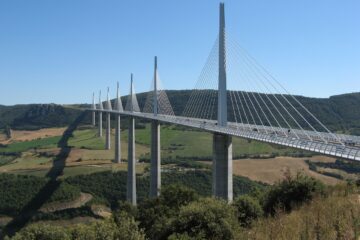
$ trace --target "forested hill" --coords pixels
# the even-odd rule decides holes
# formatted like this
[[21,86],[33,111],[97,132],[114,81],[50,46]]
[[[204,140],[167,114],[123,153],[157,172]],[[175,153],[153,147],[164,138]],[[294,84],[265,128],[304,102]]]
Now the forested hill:
[[[28,105],[0,106],[0,128],[4,128],[7,125],[17,129],[33,129],[45,127],[51,127],[66,126],[76,118],[80,112],[80,107],[88,107],[88,105],[76,105],[66,106],[51,104],[30,104]],[[353,134],[360,135],[360,92],[333,96],[329,98],[313,98],[297,96],[297,99],[307,108],[322,122],[331,130]],[[167,93],[170,102],[176,115],[182,114],[191,94],[191,90],[169,90]],[[266,96],[261,94],[271,111],[276,115],[276,111],[269,102],[269,99],[276,103],[274,96]],[[141,110],[145,104],[147,93],[141,93],[137,95]],[[234,117],[232,108],[230,95],[228,95],[228,111],[229,119],[233,121]],[[205,91],[202,96],[204,98],[216,98],[215,92]],[[241,97],[239,99],[244,103],[248,103],[251,112],[253,111],[249,99]],[[122,97],[124,107],[126,103],[127,96]],[[295,106],[298,106],[294,99],[288,98]],[[270,114],[263,103],[264,112],[269,115]],[[317,121],[311,120],[311,124],[318,126]],[[214,112],[212,117],[216,117],[216,112]],[[249,116],[249,111],[245,110],[247,113]],[[213,109],[216,109],[216,104]],[[242,96],[242,94],[237,95]]]
[[49,127],[58,127],[65,126],[74,121],[79,115],[81,111],[79,106],[65,106],[53,104],[27,104],[29,105],[24,105],[4,106],[0,105],[0,129],[9,126],[14,129],[29,130],[44,128]]

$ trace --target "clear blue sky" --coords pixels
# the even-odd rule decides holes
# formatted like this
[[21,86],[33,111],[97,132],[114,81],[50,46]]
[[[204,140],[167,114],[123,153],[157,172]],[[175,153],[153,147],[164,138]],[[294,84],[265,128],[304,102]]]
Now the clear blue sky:
[[[186,89],[193,88],[210,50],[218,31],[218,0],[135,0],[129,1],[109,0],[0,0],[0,104],[7,105],[23,103],[80,103],[89,102],[93,91],[111,86],[114,94],[116,81],[120,81],[122,95],[128,94],[130,73],[134,72],[136,92],[149,90],[153,67],[153,55],[159,56],[159,70],[163,84],[169,89]],[[226,5],[227,31],[281,82],[293,93],[309,96],[324,97],[336,94],[360,91],[360,0],[227,0]]]

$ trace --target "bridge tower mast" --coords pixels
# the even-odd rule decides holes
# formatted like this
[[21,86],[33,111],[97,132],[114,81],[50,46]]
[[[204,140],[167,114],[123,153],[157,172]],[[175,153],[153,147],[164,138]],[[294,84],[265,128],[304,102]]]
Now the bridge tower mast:
[[[160,143],[160,124],[157,120],[153,120],[151,124],[151,160],[150,183],[150,197],[155,197],[159,196],[160,192],[161,184],[161,159],[160,152],[161,154]],[[155,55],[154,62],[154,89],[153,108],[154,116],[157,116],[158,112],[158,95],[157,62],[157,58]]]
[[[213,196],[225,199],[229,201],[233,201],[233,187],[232,164],[232,140],[231,136],[222,134],[214,133],[213,136]],[[220,11],[219,34],[219,57],[218,90],[218,127],[227,127],[227,106],[226,61],[226,50],[225,27],[225,16],[224,3],[220,3]]]

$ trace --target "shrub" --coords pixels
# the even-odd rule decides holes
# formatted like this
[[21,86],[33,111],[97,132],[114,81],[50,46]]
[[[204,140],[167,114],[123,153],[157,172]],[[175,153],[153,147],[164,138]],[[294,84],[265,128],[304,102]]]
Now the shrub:
[[288,212],[292,210],[294,206],[295,207],[313,199],[315,195],[319,194],[323,194],[325,186],[319,181],[311,177],[299,173],[294,177],[288,175],[283,181],[276,184],[269,190],[264,199],[264,213],[274,215],[278,208],[282,209]]
[[171,224],[173,220],[177,217],[181,207],[188,204],[193,201],[199,198],[198,197],[194,190],[178,185],[171,185],[161,190],[161,194],[158,198],[150,199],[143,202],[139,205],[138,212],[138,220],[141,222],[140,227],[144,228],[147,236],[151,239],[166,239]]
[[237,211],[238,220],[241,226],[245,227],[249,227],[255,219],[259,218],[263,215],[263,211],[261,206],[258,200],[248,195],[244,195],[235,200],[233,204]]
[[60,227],[44,224],[34,224],[25,228],[18,233],[12,238],[10,239],[17,240],[37,240],[41,239],[45,240],[49,239],[54,240],[70,240],[71,238],[69,232]]
[[98,221],[86,225],[84,224],[79,224],[73,227],[68,228],[55,226],[44,224],[33,224],[25,228],[15,235],[12,239],[17,240],[55,240],[68,240],[72,239],[81,240],[110,240],[114,239],[121,240],[144,240],[145,238],[143,231],[138,228],[138,224],[133,218],[122,212],[116,217],[117,221],[112,218],[106,220]]
[[[224,240],[233,239],[238,239],[237,235],[239,232],[239,225],[237,221],[235,209],[230,205],[227,202],[211,198],[204,198],[197,201],[193,202],[186,206],[182,207],[177,217],[173,223],[171,228],[173,232],[171,235],[171,239],[190,239],[184,237],[187,236],[191,239],[206,239],[211,240],[220,239]],[[185,238],[175,238],[181,236]]]

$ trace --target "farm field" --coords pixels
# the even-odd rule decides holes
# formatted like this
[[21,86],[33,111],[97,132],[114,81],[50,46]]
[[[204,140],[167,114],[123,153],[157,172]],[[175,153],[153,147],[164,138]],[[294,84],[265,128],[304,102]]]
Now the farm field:
[[315,156],[308,158],[279,157],[268,159],[247,159],[235,160],[233,163],[233,168],[234,174],[244,176],[256,181],[272,184],[283,179],[285,174],[289,172],[293,175],[297,174],[297,172],[302,172],[309,176],[316,178],[327,184],[334,185],[342,181],[333,177],[325,176],[319,173],[309,170],[309,165],[304,161],[307,159],[311,161],[322,162],[335,162],[335,159],[329,157],[319,156]]
[[[328,184],[334,185],[341,180],[309,170],[309,166],[304,160],[332,162],[336,159],[320,156],[312,156],[311,153],[301,152],[301,154],[311,154],[306,157],[296,158],[286,156],[299,152],[289,148],[280,147],[255,141],[250,141],[243,139],[233,138],[233,152],[234,158],[233,167],[234,175],[244,176],[253,180],[271,184],[283,178],[285,172],[289,171],[294,174],[299,171],[319,179]],[[64,133],[65,128],[54,128],[32,131],[17,131],[10,143],[0,149],[0,154],[17,153],[17,157],[0,155],[0,173],[11,173],[31,175],[43,177],[48,173],[51,168],[56,167],[54,160],[62,151],[59,142],[61,138],[59,134]],[[61,178],[83,174],[89,174],[104,171],[127,171],[127,130],[122,130],[121,135],[122,164],[113,163],[114,155],[114,150],[105,150],[105,137],[97,138],[97,128],[84,126],[75,130],[69,138],[66,145],[71,148],[64,160],[64,167]],[[181,161],[205,163],[209,164],[212,157],[212,137],[211,133],[178,129],[173,126],[164,125],[161,129],[161,143],[163,164],[170,159],[181,159]],[[142,160],[137,165],[137,173],[141,174],[149,167],[150,149],[150,125],[145,123],[145,128],[136,130],[136,158]],[[111,138],[111,143],[114,144],[114,129]],[[20,133],[24,133],[26,135],[21,138]],[[163,167],[173,167],[170,165],[163,165]],[[330,169],[322,169],[326,171],[335,171]]]
[[67,128],[46,128],[42,129],[33,131],[25,130],[12,130],[12,137],[11,139],[7,139],[5,135],[6,134],[0,134],[0,144],[8,144],[13,142],[30,141],[32,140],[45,138],[64,135],[63,134],[66,129]]

